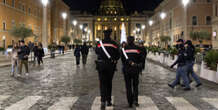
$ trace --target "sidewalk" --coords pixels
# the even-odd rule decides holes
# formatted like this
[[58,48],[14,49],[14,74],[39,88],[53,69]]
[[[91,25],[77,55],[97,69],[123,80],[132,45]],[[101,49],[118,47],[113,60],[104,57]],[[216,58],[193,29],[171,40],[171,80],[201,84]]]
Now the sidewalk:
[[[11,65],[11,61],[9,57],[9,59],[7,58],[8,59],[3,59],[2,57],[6,58],[6,56],[1,55],[0,58],[0,68],[5,67],[7,67]],[[60,56],[62,56],[64,54],[59,54],[59,52],[55,52],[55,57]],[[47,55],[44,55],[46,56],[42,58],[45,59],[50,58],[50,54],[49,52]],[[66,54],[72,53],[72,50],[69,50],[65,52],[64,55]],[[31,56],[29,56],[29,63],[31,60]],[[3,62],[3,60],[4,60],[4,61]]]

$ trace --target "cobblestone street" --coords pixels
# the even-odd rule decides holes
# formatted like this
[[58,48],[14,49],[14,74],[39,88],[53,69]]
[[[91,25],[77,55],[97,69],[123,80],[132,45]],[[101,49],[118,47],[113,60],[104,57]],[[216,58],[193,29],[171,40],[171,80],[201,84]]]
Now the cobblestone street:
[[[100,110],[99,91],[99,84],[97,71],[95,70],[95,66],[94,61],[96,57],[93,51],[88,57],[88,64],[85,66],[82,65],[78,68],[75,64],[75,59],[73,54],[69,54],[62,56],[57,57],[54,59],[45,59],[44,65],[40,66],[31,66],[29,78],[13,78],[9,76],[10,71],[10,67],[0,68],[0,110],[71,110]],[[176,73],[153,63],[147,60],[146,69],[140,79],[140,86],[139,90],[140,95],[139,99],[140,107],[138,108],[128,109],[128,104],[127,104],[124,80],[121,70],[121,65],[119,62],[118,70],[114,76],[113,85],[113,99],[115,106],[106,109],[109,110],[175,110],[218,110],[218,86],[216,85],[208,86],[207,82],[204,81],[204,85],[199,88],[195,88],[195,83],[191,83],[192,90],[188,92],[183,91],[183,88],[179,87],[173,90],[166,85],[174,80]]]

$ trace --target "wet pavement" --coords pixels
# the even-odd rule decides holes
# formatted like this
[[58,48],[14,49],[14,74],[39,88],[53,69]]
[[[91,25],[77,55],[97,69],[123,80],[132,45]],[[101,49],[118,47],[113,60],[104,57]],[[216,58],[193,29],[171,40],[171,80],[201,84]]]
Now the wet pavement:
[[[13,78],[9,76],[10,71],[10,67],[0,68],[0,110],[48,110],[94,110],[98,110],[99,102],[98,100],[99,96],[99,84],[97,71],[95,70],[95,66],[94,61],[96,58],[95,54],[92,51],[88,57],[88,61],[87,65],[80,65],[79,67],[75,65],[75,60],[73,53],[62,56],[57,57],[54,59],[46,59],[43,65],[39,66],[31,66],[30,72],[30,76],[27,78]],[[136,108],[130,109],[127,108],[128,105],[126,100],[124,79],[121,70],[121,65],[119,62],[118,70],[114,76],[113,85],[113,97],[115,106],[107,109],[122,110],[218,110],[218,86],[207,86],[210,84],[206,84],[199,88],[195,88],[195,83],[192,83],[192,90],[188,92],[183,91],[183,87],[178,87],[173,90],[167,86],[168,83],[173,81],[176,73],[153,63],[147,60],[146,68],[141,77],[140,78],[140,84],[139,91],[141,104],[140,108]]]

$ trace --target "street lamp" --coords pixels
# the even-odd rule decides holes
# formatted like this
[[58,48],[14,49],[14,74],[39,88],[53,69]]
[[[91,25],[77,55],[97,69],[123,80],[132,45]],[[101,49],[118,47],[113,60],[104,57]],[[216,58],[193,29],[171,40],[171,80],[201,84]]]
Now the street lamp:
[[144,25],[142,25],[142,29],[144,30],[146,26]]
[[152,26],[153,24],[153,20],[149,20],[149,25]]
[[73,22],[74,27],[75,26],[77,25],[77,21],[75,19]]
[[83,25],[81,25],[79,26],[81,30],[83,29]]
[[43,18],[42,33],[42,42],[44,47],[47,48],[48,43],[47,45],[48,41],[48,37],[47,34],[48,36],[47,29],[47,24],[48,26],[47,21],[47,6],[49,2],[49,0],[41,0],[43,7]]
[[189,4],[190,0],[182,0],[182,2],[185,8],[188,4]]
[[41,1],[44,7],[45,6],[46,7],[47,6],[49,1],[47,0],[41,0]]
[[186,37],[184,37],[186,41],[187,37],[187,5],[189,4],[190,0],[182,0],[182,2],[184,6],[184,29],[185,27],[184,32],[184,36]]
[[167,16],[165,12],[161,12],[160,15],[160,17],[162,20],[166,18],[166,16]]
[[67,14],[68,13],[64,12],[62,13],[62,17],[64,21],[64,26],[63,24],[64,28],[64,35],[66,35],[66,22]]

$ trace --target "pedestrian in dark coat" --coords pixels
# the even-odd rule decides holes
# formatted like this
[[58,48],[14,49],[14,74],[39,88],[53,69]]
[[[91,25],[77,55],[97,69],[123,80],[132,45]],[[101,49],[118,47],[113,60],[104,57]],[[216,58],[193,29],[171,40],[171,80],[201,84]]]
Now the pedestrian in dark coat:
[[142,63],[143,65],[142,70],[146,69],[145,68],[145,62],[147,55],[147,51],[145,47],[143,42],[140,42],[139,45],[140,51],[141,51],[143,56]]
[[119,46],[118,46],[116,42],[111,39],[111,36],[112,30],[109,29],[109,30],[104,31],[104,37],[103,41],[101,41],[97,42],[97,46],[95,51],[96,51],[97,56],[96,65],[96,69],[98,70],[99,76],[100,87],[101,103],[101,109],[105,109],[107,102],[107,106],[112,106],[111,100],[112,94],[112,82],[114,74],[116,69],[117,61],[119,60],[120,56]]
[[42,46],[39,45],[38,49],[37,50],[37,58],[38,64],[39,66],[41,62],[43,65],[43,58],[45,55],[44,56],[44,51],[42,47]]
[[122,61],[124,65],[124,75],[126,87],[127,94],[127,98],[129,105],[130,109],[133,105],[133,104],[138,107],[139,106],[138,99],[138,94],[139,76],[140,71],[141,73],[143,62],[143,53],[141,52],[139,47],[134,44],[135,39],[134,38],[133,36],[129,36],[127,39],[128,41],[127,45],[123,48],[122,49]]
[[76,65],[78,66],[80,63],[81,49],[79,45],[76,45],[76,47],[74,51],[74,55],[76,58]]
[[85,44],[87,43],[84,43],[81,49],[82,56],[82,60],[84,65],[86,64],[89,51],[89,47]]

